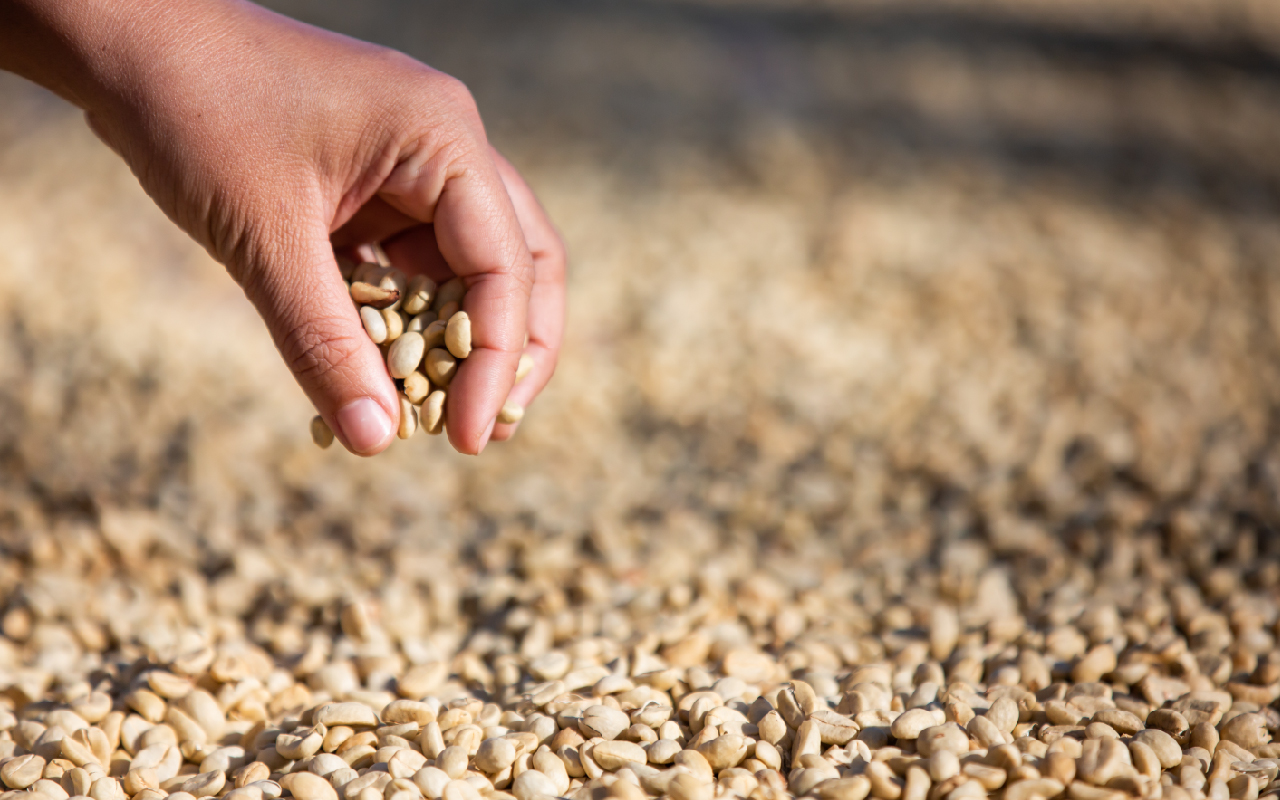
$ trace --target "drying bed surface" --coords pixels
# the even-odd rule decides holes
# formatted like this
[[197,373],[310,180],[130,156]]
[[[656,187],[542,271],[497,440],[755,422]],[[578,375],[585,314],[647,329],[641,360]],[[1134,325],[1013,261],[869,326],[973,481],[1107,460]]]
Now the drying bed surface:
[[1277,15],[1256,4],[1145,4],[1130,15],[1099,4],[879,3],[482,3],[276,4],[315,21],[402,47],[468,80],[498,144],[526,173],[563,231],[572,256],[569,332],[561,368],[515,439],[466,460],[433,437],[417,437],[372,462],[314,448],[299,422],[311,414],[245,301],[218,267],[174,231],[69,108],[8,78],[0,82],[0,320],[0,684],[0,783],[44,796],[384,798],[799,796],[887,800],[1196,798],[1247,800],[1275,791],[1280,713],[1277,371],[1280,67],[1267,37]]

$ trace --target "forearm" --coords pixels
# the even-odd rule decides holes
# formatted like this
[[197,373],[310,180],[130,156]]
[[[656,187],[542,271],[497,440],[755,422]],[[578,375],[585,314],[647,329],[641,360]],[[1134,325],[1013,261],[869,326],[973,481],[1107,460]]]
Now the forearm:
[[134,99],[143,86],[152,88],[180,60],[190,65],[193,52],[216,50],[207,46],[222,37],[234,17],[253,13],[256,8],[234,0],[0,0],[0,69],[13,72],[47,88],[90,113]]
[[42,85],[78,105],[85,106],[83,86],[87,83],[87,72],[82,54],[77,51],[74,30],[78,27],[72,20],[75,10],[72,3],[63,4],[52,0],[0,0],[0,69],[12,72]]

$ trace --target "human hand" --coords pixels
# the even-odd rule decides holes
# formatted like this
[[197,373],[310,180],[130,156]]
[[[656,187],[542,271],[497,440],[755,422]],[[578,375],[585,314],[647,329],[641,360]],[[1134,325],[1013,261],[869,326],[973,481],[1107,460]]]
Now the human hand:
[[[512,389],[507,399],[524,408],[541,392],[554,371],[563,330],[564,312],[565,251],[562,242],[533,193],[515,168],[495,150],[492,156],[515,212],[533,261],[533,278],[527,316],[528,340],[525,351],[533,360],[535,369]],[[340,252],[350,252],[355,260],[369,260],[374,257],[369,245],[378,242],[392,264],[408,274],[422,273],[441,285],[455,274],[441,254],[433,226],[408,218],[389,205],[375,200],[364,207],[331,238]],[[492,433],[491,439],[507,440],[520,423],[509,425],[498,423]],[[457,385],[456,378],[450,385],[450,397]]]
[[[0,0],[0,20],[13,3],[71,47],[70,67],[42,65],[35,55],[17,59],[19,69],[84,107],[94,131],[127,162],[158,206],[227,268],[263,317],[288,367],[347,449],[367,456],[385,450],[396,430],[400,404],[377,347],[367,337],[341,279],[333,249],[382,242],[393,263],[408,274],[460,275],[469,286],[464,306],[472,321],[473,351],[450,384],[447,424],[450,441],[460,452],[477,454],[491,438],[506,439],[514,426],[495,426],[496,414],[507,399],[526,406],[552,377],[560,345],[564,308],[564,250],[559,238],[520,175],[489,146],[473,100],[461,83],[403,55],[316,29],[237,0],[118,4],[108,0],[61,4],[55,0]],[[517,362],[526,345],[535,369],[512,392]]]

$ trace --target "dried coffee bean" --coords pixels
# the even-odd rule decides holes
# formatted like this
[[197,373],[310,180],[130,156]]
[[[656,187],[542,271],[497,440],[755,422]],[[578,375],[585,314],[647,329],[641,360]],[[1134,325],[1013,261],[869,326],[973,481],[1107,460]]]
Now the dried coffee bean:
[[408,279],[404,298],[401,304],[402,309],[411,316],[420,314],[430,308],[436,289],[435,282],[424,275],[416,275]]
[[[432,308],[438,312],[450,304],[458,305],[466,293],[466,287],[461,278],[454,277],[439,286]],[[440,318],[447,320],[447,316],[441,313]]]
[[499,423],[504,424],[514,424],[520,422],[524,415],[524,407],[509,401],[502,406],[497,418]]
[[517,365],[516,376],[516,383],[522,381],[532,370],[534,366],[534,361],[532,357],[526,354],[522,354]]
[[376,344],[383,344],[387,339],[388,332],[385,321],[380,311],[375,307],[367,305],[361,307],[359,313],[364,327],[371,340]]
[[431,384],[427,377],[415,369],[404,380],[404,394],[414,405],[420,405],[431,392]]
[[440,434],[444,429],[446,392],[439,390],[435,390],[428,395],[422,405],[420,421],[425,432],[432,435]]
[[405,330],[420,333],[424,332],[429,325],[437,320],[436,314],[431,311],[425,311],[411,317],[405,326]]
[[465,311],[459,311],[447,320],[445,340],[448,351],[456,358],[465,359],[471,354],[471,325],[469,317]]
[[461,305],[457,302],[449,302],[440,307],[437,312],[439,316],[439,321],[450,321],[454,315],[458,313]]
[[334,434],[325,421],[321,416],[317,415],[311,420],[311,433],[313,441],[316,445],[322,449],[326,449],[332,445],[334,440]]
[[408,439],[415,433],[418,427],[418,410],[417,406],[413,405],[407,397],[402,394],[399,396],[400,406],[400,419],[397,434],[400,439]]
[[442,348],[433,348],[426,353],[425,366],[427,376],[435,386],[447,387],[456,371],[457,361],[448,351]]
[[393,288],[388,289],[358,281],[351,285],[351,295],[353,300],[357,305],[371,307],[377,310],[385,309],[393,305],[400,298],[400,293]]
[[392,342],[397,341],[404,331],[405,325],[405,320],[400,311],[393,307],[380,310],[387,330],[386,342]]
[[415,373],[422,361],[426,352],[424,339],[421,334],[410,332],[402,335],[393,342],[387,354],[388,370],[393,378],[404,379]]
[[447,329],[447,321],[438,319],[429,323],[423,332],[423,337],[428,350],[445,346],[445,340]]

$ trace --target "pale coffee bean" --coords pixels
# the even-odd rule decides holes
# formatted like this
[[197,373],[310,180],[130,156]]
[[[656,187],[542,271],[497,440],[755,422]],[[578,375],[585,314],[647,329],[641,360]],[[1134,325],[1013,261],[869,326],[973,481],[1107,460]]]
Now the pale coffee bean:
[[418,430],[418,407],[412,404],[407,397],[402,394],[399,396],[400,410],[400,417],[397,434],[400,439],[408,439]]
[[425,341],[422,335],[418,333],[409,332],[402,335],[392,343],[387,354],[387,362],[389,373],[393,378],[404,379],[415,373],[422,361],[426,352]]
[[457,360],[444,348],[433,348],[427,352],[425,360],[426,374],[433,384],[440,387],[447,387],[456,372]]
[[280,780],[280,786],[298,800],[337,800],[338,794],[330,783],[322,777],[309,772],[294,772],[283,776]]
[[335,726],[370,727],[377,725],[378,721],[377,716],[369,706],[359,702],[340,702],[327,704],[318,709],[315,715],[315,722],[331,728]]
[[713,769],[717,772],[735,767],[745,758],[748,750],[746,739],[742,736],[737,734],[725,734],[703,744],[698,749]]
[[408,375],[404,380],[404,394],[414,405],[420,405],[431,392],[431,385],[429,379],[419,371],[415,370]]
[[197,798],[208,797],[217,795],[226,783],[226,776],[224,772],[215,770],[195,775],[182,781],[174,790],[188,793]]
[[437,288],[435,282],[425,275],[416,275],[408,279],[404,297],[401,304],[402,309],[409,315],[418,315],[429,309],[434,297]]
[[509,401],[504,404],[499,412],[497,419],[500,424],[514,424],[519,422],[523,419],[525,408],[522,406]]
[[387,329],[386,342],[394,342],[403,334],[405,327],[405,319],[402,313],[394,307],[380,310]]
[[447,321],[439,319],[437,319],[427,324],[422,333],[426,347],[428,351],[434,348],[445,347],[445,342],[447,330]]
[[901,740],[916,740],[923,731],[936,725],[937,723],[932,714],[926,709],[918,708],[905,711],[896,718],[889,728],[894,738]]
[[0,780],[11,789],[25,789],[41,779],[46,763],[45,759],[32,753],[15,757],[6,762],[0,769]]
[[[466,286],[460,277],[454,277],[439,286],[432,308],[438,312],[452,304],[456,307],[466,294]],[[447,320],[447,316],[441,313],[440,318]]]
[[1266,718],[1260,713],[1244,713],[1234,717],[1222,724],[1219,729],[1222,740],[1239,745],[1247,750],[1267,744],[1271,739]]
[[467,312],[459,311],[448,319],[445,340],[448,351],[456,358],[465,360],[471,353],[471,323]]
[[437,320],[435,312],[429,311],[425,311],[411,317],[405,326],[405,330],[420,333],[424,332],[431,323]]
[[446,393],[442,390],[435,390],[430,393],[422,404],[420,418],[423,430],[430,435],[438,435],[444,431]]
[[381,344],[387,341],[388,333],[386,323],[380,311],[372,306],[367,305],[361,307],[359,313],[361,320],[367,334],[375,344]]
[[535,364],[533,358],[527,354],[523,354],[519,359],[516,372],[516,381],[517,383],[524,379],[532,370]]
[[501,738],[492,738],[482,742],[474,757],[474,764],[484,772],[493,774],[509,767],[515,761],[516,751],[513,743],[509,740]]
[[461,305],[457,302],[449,302],[440,307],[437,312],[439,316],[439,320],[447,322],[452,319],[453,316],[459,312]]
[[617,740],[606,740],[595,745],[591,750],[591,757],[600,767],[606,770],[616,770],[628,767],[633,764],[645,764],[648,760],[647,754],[643,747],[632,742]]

